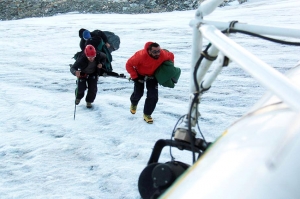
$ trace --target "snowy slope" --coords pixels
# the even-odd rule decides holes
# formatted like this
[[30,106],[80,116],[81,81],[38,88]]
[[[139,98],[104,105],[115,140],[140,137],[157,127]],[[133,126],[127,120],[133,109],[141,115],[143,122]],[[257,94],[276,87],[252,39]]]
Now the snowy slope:
[[[173,128],[180,116],[188,111],[191,40],[191,29],[188,24],[196,11],[166,13],[133,15],[105,14],[106,15],[72,13],[44,18],[32,18],[10,21],[0,21],[0,50],[1,54],[0,91],[0,134],[0,198],[100,198],[125,199],[140,198],[137,187],[137,181],[140,173],[146,165],[156,139],[170,139]],[[142,48],[147,41],[155,41],[175,54],[175,65],[181,68],[182,72],[178,85],[173,89],[159,87],[159,101],[153,114],[154,124],[150,125],[143,121],[142,113],[145,96],[141,101],[136,114],[132,116],[129,111],[130,102],[129,100],[133,87],[132,83],[122,79],[100,77],[98,85],[98,94],[92,110],[87,110],[83,101],[76,109],[76,120],[74,120],[74,100],[75,78],[69,71],[69,64],[73,62],[72,56],[79,50],[79,41],[78,32],[80,28],[108,30],[116,33],[121,39],[120,49],[112,54],[114,71],[127,74],[124,67],[127,60],[134,52]],[[207,140],[213,141],[233,122],[245,113],[264,92],[257,82],[233,63],[223,71],[211,88],[203,97],[200,107],[202,117],[200,121],[201,129]],[[236,20],[253,24],[283,26],[300,28],[299,8],[300,2],[296,0],[276,0],[271,3],[266,0],[251,0],[241,5],[235,4],[218,9],[206,19],[226,21]],[[280,45],[242,35],[236,34],[232,38],[264,61],[283,72],[293,67],[299,60],[299,48]],[[173,154],[177,159],[190,163],[192,159],[191,153],[177,152]],[[161,161],[169,161],[168,151],[162,154]]]

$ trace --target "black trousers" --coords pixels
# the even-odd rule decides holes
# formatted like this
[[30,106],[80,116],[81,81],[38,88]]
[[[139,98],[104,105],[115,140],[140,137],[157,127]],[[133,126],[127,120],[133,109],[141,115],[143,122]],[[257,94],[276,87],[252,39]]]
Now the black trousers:
[[[86,102],[94,102],[95,98],[96,98],[97,90],[97,86],[98,76],[96,75],[90,75],[86,78],[80,78],[77,80],[78,85],[77,94],[76,98],[78,99],[82,99],[84,96],[86,88],[87,89],[88,89],[87,93],[86,98],[85,97]],[[75,93],[76,95],[76,90]]]
[[139,100],[140,100],[144,93],[144,88],[146,83],[147,95],[145,100],[144,109],[144,114],[149,115],[151,115],[153,112],[155,108],[158,101],[158,83],[156,79],[154,77],[153,79],[149,79],[145,82],[144,83],[136,82],[134,84],[134,90],[130,98],[132,104],[134,105],[138,105]]

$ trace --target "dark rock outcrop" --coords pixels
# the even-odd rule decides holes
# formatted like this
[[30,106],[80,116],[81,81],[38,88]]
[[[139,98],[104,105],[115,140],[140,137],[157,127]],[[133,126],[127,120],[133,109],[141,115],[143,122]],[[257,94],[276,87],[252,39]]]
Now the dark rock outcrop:
[[192,10],[197,8],[201,0],[0,0],[0,20],[10,20],[26,18],[31,17],[39,17],[52,16],[61,13],[75,12],[84,13],[114,13],[127,14],[150,13],[164,12],[177,11]]

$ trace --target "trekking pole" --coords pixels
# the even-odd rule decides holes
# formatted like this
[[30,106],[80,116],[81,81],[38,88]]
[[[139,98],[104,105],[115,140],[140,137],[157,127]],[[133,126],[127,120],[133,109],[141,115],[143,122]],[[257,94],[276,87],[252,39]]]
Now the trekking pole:
[[[78,90],[78,85],[79,79],[77,76],[76,85],[75,98],[74,105],[75,103],[74,112],[74,119],[75,121],[76,107],[76,102]],[[80,69],[79,70],[80,72]]]

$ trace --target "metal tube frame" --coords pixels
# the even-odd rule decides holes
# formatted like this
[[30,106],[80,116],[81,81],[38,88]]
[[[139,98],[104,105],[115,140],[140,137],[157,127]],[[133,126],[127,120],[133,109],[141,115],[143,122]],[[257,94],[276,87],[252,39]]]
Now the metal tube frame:
[[[203,20],[203,16],[207,15],[214,11],[217,6],[221,4],[224,0],[208,0],[202,3],[201,3],[195,14],[195,18],[189,22],[193,30],[192,46],[191,73],[190,89],[191,95],[188,111],[189,112],[192,100],[192,94],[196,92],[196,86],[194,85],[193,74],[197,60],[199,59],[203,46],[203,38],[207,39],[212,45],[211,49],[207,52],[211,56],[215,56],[220,52],[223,58],[226,56],[232,61],[234,61],[253,77],[261,83],[264,87],[268,89],[296,111],[300,111],[300,105],[299,101],[300,97],[300,89],[295,86],[288,78],[269,65],[265,63],[229,38],[220,31],[229,28],[230,23]],[[230,29],[242,30],[260,34],[287,37],[300,38],[300,29],[277,27],[252,25],[241,23],[237,23]],[[197,80],[198,84],[203,83],[206,88],[210,86],[220,72],[222,67],[218,66],[214,72],[212,72],[207,80],[202,81],[213,61],[203,60],[197,73]],[[187,117],[179,124],[174,137],[176,138],[176,134],[182,134],[188,132],[188,119]],[[194,128],[200,114],[196,112],[200,99],[198,100],[198,104],[193,106],[191,115],[192,117],[192,132],[195,134]]]

